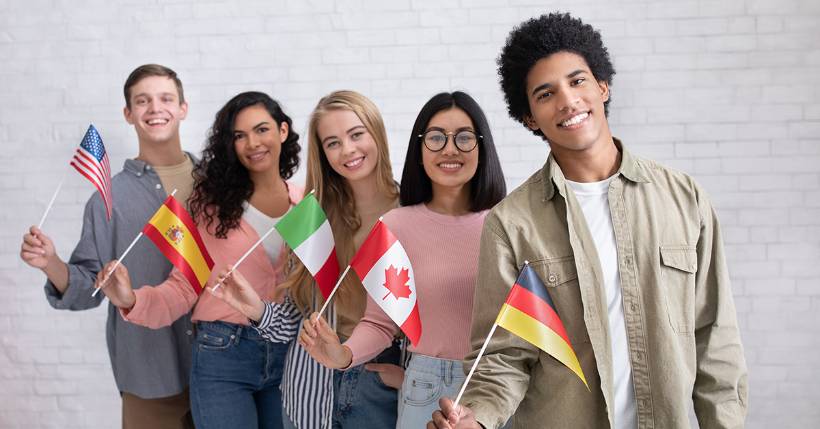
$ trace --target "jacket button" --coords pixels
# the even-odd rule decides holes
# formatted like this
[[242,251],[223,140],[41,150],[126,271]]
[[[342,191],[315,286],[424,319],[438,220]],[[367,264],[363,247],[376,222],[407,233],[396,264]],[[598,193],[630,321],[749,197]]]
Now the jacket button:
[[555,283],[557,280],[557,276],[554,274],[550,274],[548,278],[548,282],[551,283]]

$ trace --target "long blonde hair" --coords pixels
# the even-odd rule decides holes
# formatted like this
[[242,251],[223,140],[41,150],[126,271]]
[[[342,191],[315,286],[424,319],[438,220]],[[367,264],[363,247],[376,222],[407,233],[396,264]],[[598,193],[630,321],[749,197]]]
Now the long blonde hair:
[[[362,227],[352,190],[346,179],[333,170],[324,153],[318,131],[319,122],[329,112],[343,110],[352,111],[357,115],[375,142],[377,149],[376,171],[377,189],[391,200],[398,199],[398,191],[393,176],[389,155],[386,133],[382,117],[374,103],[364,96],[354,91],[343,90],[333,92],[319,100],[309,119],[308,140],[307,171],[305,189],[306,195],[313,190],[326,213],[333,232],[340,272],[345,268],[355,253],[354,234]],[[314,294],[323,303],[323,297],[314,284],[312,276],[298,260],[294,260],[293,270],[282,287],[290,289],[291,295],[299,308],[306,314],[312,309]],[[354,273],[348,273],[333,299],[339,312],[345,314],[349,311],[363,313],[366,302],[364,289]]]

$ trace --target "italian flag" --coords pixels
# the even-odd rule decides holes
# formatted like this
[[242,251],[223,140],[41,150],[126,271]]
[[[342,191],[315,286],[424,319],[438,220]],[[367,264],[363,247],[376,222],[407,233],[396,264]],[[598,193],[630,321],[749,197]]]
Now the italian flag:
[[414,345],[418,345],[422,332],[413,271],[409,258],[400,242],[380,219],[376,223],[350,264],[351,268],[355,271],[369,295],[407,336]]
[[275,226],[281,236],[302,262],[315,279],[318,286],[326,300],[329,296],[339,275],[339,268],[335,250],[335,244],[330,225],[324,212],[314,194],[310,193],[298,204],[291,209]]

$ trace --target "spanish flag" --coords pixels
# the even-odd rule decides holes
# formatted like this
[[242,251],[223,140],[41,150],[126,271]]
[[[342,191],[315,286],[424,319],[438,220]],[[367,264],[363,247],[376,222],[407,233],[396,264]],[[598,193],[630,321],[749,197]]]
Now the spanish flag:
[[193,289],[200,295],[203,290],[204,286],[210,276],[214,263],[205,246],[194,222],[186,210],[171,194],[145,226],[143,232],[187,279]]
[[559,361],[575,373],[589,389],[588,385],[576,355],[567,335],[566,331],[544,284],[528,264],[525,264],[510,292],[496,320],[497,324],[539,348]]

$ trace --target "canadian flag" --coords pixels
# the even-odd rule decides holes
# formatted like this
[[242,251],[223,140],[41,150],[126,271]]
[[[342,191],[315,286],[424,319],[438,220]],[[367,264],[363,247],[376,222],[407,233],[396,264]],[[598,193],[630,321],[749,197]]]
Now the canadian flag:
[[418,345],[422,330],[413,271],[409,258],[401,244],[380,218],[376,223],[349,265],[356,273],[370,296],[401,329],[414,345]]

